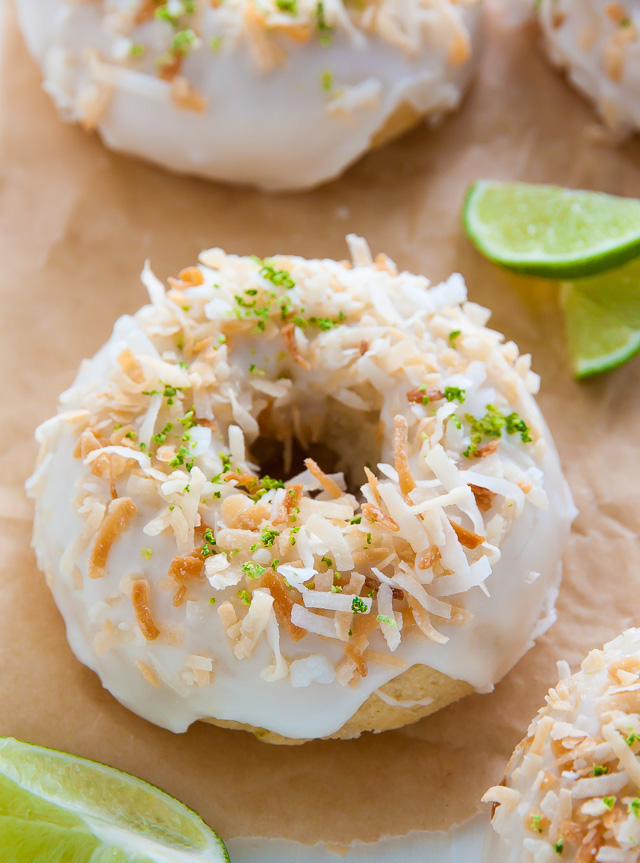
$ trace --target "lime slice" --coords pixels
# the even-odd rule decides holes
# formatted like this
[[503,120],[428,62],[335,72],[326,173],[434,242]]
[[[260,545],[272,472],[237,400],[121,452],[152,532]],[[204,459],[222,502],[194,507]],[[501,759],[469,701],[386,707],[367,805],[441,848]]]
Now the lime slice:
[[621,265],[640,254],[640,201],[592,192],[570,190],[552,186],[478,181],[468,189],[463,208],[463,221],[466,232],[479,251],[494,262],[521,273],[547,278],[579,278]]
[[605,274],[563,284],[561,296],[565,311],[568,345],[576,376],[582,378],[608,371],[622,364],[640,350],[640,259]]
[[0,738],[0,859],[5,863],[114,863],[215,863],[230,861],[223,842],[192,810],[159,789],[132,776],[92,761],[7,738]]

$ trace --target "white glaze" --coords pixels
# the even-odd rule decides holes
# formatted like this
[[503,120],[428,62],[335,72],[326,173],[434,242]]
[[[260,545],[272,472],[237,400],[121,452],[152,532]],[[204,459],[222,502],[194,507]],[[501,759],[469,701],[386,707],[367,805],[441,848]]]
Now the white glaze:
[[[459,105],[474,64],[452,65],[446,57],[455,27],[468,28],[475,47],[479,37],[480,13],[478,7],[439,1],[420,38],[420,49],[413,54],[377,36],[338,28],[327,46],[315,38],[303,44],[278,36],[272,40],[286,51],[286,64],[265,72],[257,67],[239,28],[235,6],[242,10],[242,2],[213,9],[197,0],[196,6],[204,6],[198,23],[203,45],[184,60],[183,75],[208,102],[203,114],[178,108],[170,97],[171,85],[157,78],[152,58],[114,60],[124,36],[105,25],[101,2],[81,3],[68,0],[18,0],[20,20],[30,51],[44,70],[45,86],[66,118],[95,125],[108,146],[180,172],[272,189],[300,189],[316,185],[335,177],[370,148],[372,139],[401,105],[411,105],[417,115],[437,117]],[[137,27],[125,36],[132,43],[147,45],[154,56],[165,51],[173,33],[169,24],[157,21]],[[339,90],[362,86],[372,95],[365,105],[353,111],[332,112],[331,104]],[[113,89],[105,83],[114,69],[128,76]],[[323,91],[322,79],[330,70],[334,84],[332,92]],[[211,38],[222,34],[225,40],[215,53],[209,46]],[[424,0],[410,0],[406,15],[413,16]],[[100,113],[86,106],[102,100],[107,108]],[[125,0],[119,7],[133,8],[139,0]],[[100,73],[90,57],[101,57]]]
[[[271,662],[272,653],[263,637],[252,656],[239,662],[234,657],[215,609],[207,599],[213,594],[207,583],[195,596],[196,618],[185,620],[185,607],[174,608],[169,594],[156,591],[153,611],[163,623],[184,626],[183,646],[146,641],[135,624],[132,606],[121,592],[121,577],[144,573],[155,586],[163,580],[176,553],[176,541],[169,530],[153,538],[142,533],[142,526],[158,511],[137,500],[139,512],[111,552],[107,574],[102,579],[87,579],[87,550],[74,558],[83,589],[75,589],[72,576],[62,574],[60,563],[65,550],[76,540],[85,522],[72,505],[78,489],[87,479],[87,468],[73,453],[81,425],[61,416],[43,425],[38,437],[44,445],[39,471],[31,482],[31,493],[38,500],[34,540],[38,559],[66,623],[69,642],[79,659],[98,673],[105,687],[121,702],[150,721],[176,731],[184,731],[193,721],[210,716],[251,724],[293,738],[315,738],[335,733],[376,689],[401,672],[397,669],[371,663],[368,676],[351,687],[335,681],[294,688],[288,679],[267,682],[260,674]],[[530,394],[519,384],[517,408],[539,435],[537,448],[505,440],[499,451],[502,466],[538,467],[549,507],[534,506],[528,498],[501,546],[501,555],[486,583],[490,597],[475,587],[464,594],[462,602],[474,618],[461,626],[437,625],[450,639],[447,644],[436,644],[411,631],[394,654],[410,665],[423,663],[456,679],[464,680],[480,691],[488,691],[532,645],[534,634],[539,635],[554,619],[553,605],[560,572],[560,556],[575,512],[553,444]],[[147,306],[134,318],[120,318],[108,343],[81,370],[74,387],[63,397],[62,408],[69,413],[81,408],[89,392],[100,392],[117,366],[116,360],[126,346],[144,355],[146,336],[140,331],[155,313]],[[281,630],[282,653],[288,661],[317,653],[338,664],[344,644],[309,635],[295,645]],[[202,687],[184,685],[179,677],[187,656],[194,654],[213,658],[215,669],[214,682]],[[99,657],[93,642],[106,616],[115,624],[122,623],[130,633],[130,643],[120,643]],[[323,273],[325,267],[356,284],[364,278],[374,279],[374,271],[360,268],[345,272],[331,262],[307,264],[290,259],[295,266]],[[439,310],[452,321],[440,325],[447,333],[459,320],[471,339],[476,331],[458,306]],[[485,384],[469,396],[468,409],[477,412],[497,396],[494,387]],[[135,661],[151,665],[164,685],[156,687],[142,679]],[[371,647],[384,653],[385,643],[378,629],[372,637]],[[428,302],[443,286],[416,297],[414,302]],[[236,594],[235,586],[215,594],[219,602]],[[141,548],[153,549],[151,560],[142,559]],[[103,605],[112,596],[120,596],[113,608]],[[308,386],[298,367],[300,391]],[[413,470],[425,471],[412,455]],[[401,274],[397,281],[402,286],[411,278]],[[268,356],[255,358],[268,369]],[[221,446],[217,441],[211,444],[212,453]],[[459,293],[459,281],[450,284]],[[408,386],[400,382],[402,395]]]

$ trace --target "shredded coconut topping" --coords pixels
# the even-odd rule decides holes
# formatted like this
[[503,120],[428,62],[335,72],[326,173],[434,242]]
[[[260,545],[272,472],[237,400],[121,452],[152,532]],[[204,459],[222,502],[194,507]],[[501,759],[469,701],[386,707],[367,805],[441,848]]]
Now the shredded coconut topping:
[[[45,454],[62,432],[72,437],[76,461],[82,468],[74,506],[88,528],[63,557],[67,571],[76,570],[74,591],[87,589],[75,557],[88,547],[90,579],[129,578],[122,591],[134,602],[135,620],[99,633],[102,652],[124,638],[176,641],[180,631],[163,619],[164,595],[188,627],[214,604],[236,662],[252,656],[260,642],[268,644],[274,659],[261,676],[270,682],[288,677],[287,646],[315,633],[342,647],[343,660],[298,662],[290,683],[297,687],[335,677],[344,685],[368,674],[368,662],[402,665],[392,655],[406,636],[446,645],[448,628],[465,625],[473,615],[464,607],[474,591],[484,592],[504,539],[526,505],[547,506],[538,462],[545,450],[545,432],[531,396],[538,380],[501,335],[486,328],[487,312],[466,301],[466,288],[458,275],[433,288],[425,278],[398,271],[394,262],[353,264],[278,256],[265,260],[230,255],[212,248],[164,288],[146,266],[143,276],[152,303],[119,323],[104,353],[104,379],[79,380],[61,399],[62,412],[39,430],[44,452],[39,472],[49,469]],[[134,530],[146,544],[136,562],[118,553],[121,536]],[[196,667],[181,672],[190,687],[213,679],[213,669]],[[371,260],[365,243],[351,239],[359,259]],[[169,552],[169,571],[154,563]],[[118,619],[118,604],[109,613],[109,625]],[[41,476],[30,491],[38,497]],[[379,631],[374,651],[368,644]]]
[[529,728],[527,737],[516,749],[508,766],[504,785],[489,790],[483,799],[495,804],[492,823],[499,839],[494,858],[506,863],[534,863],[557,860],[581,863],[636,863],[640,858],[640,629],[630,629],[600,650],[594,650],[583,661],[580,670],[571,677],[559,666],[560,682],[548,693],[546,706],[541,709]]
[[[413,58],[428,44],[445,45],[447,66],[454,70],[466,65],[471,55],[472,41],[462,9],[480,4],[481,0],[409,0],[400,4],[392,0],[366,0],[358,5],[338,0],[230,0],[212,3],[207,0],[93,0],[99,11],[103,35],[102,44],[110,45],[108,52],[90,49],[90,81],[84,81],[75,98],[68,91],[73,60],[64,48],[51,49],[46,58],[46,73],[61,108],[91,129],[96,126],[107,107],[114,88],[135,94],[145,93],[154,100],[171,99],[180,108],[199,113],[207,110],[207,99],[190,79],[191,58],[246,50],[259,70],[266,74],[285,65],[290,48],[312,41],[327,44],[333,40],[346,40],[356,47],[368,38],[380,39]],[[321,82],[327,98],[327,114],[352,113],[379,102],[381,82],[370,78],[355,84],[334,82],[329,69]],[[66,15],[77,14],[78,4],[71,2]]]
[[180,74],[184,60],[193,52],[206,50],[218,52],[245,41],[256,64],[266,71],[284,62],[288,44],[318,40],[323,43],[345,37],[357,44],[366,34],[378,37],[412,55],[417,53],[429,39],[436,35],[448,42],[450,64],[460,65],[467,61],[470,52],[469,37],[457,7],[478,5],[481,0],[409,0],[399,3],[394,0],[364,0],[358,4],[337,0],[229,0],[213,3],[200,0],[130,0],[118,3],[102,0],[102,17],[106,31],[118,38],[111,59],[125,64],[142,60],[146,51],[136,47],[138,36],[150,35],[157,38],[142,40],[151,43],[158,54],[155,58],[158,77],[170,81]]

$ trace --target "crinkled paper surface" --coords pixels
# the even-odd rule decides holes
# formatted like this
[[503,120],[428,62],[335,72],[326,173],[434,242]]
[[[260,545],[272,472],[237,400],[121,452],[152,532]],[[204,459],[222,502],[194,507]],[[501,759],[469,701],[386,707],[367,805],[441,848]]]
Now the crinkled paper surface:
[[[3,394],[0,413],[0,732],[104,761],[153,781],[197,809],[224,836],[248,835],[343,843],[418,830],[446,829],[476,812],[484,789],[500,778],[507,757],[554,678],[554,661],[562,656],[575,664],[585,652],[640,619],[639,525],[640,358],[605,378],[576,384],[568,371],[556,287],[503,274],[473,251],[459,229],[459,211],[466,184],[480,177],[551,182],[640,196],[640,146],[637,140],[620,145],[598,143],[592,134],[596,121],[588,107],[544,61],[534,26],[508,26],[494,7],[480,76],[462,111],[433,133],[424,127],[361,162],[340,181],[305,195],[270,196],[177,177],[106,151],[95,137],[59,122],[8,13],[2,75],[0,223],[0,344]],[[292,252],[308,256],[345,257],[345,232],[358,232],[404,267],[438,280],[457,269],[466,277],[472,299],[494,308],[493,325],[534,355],[534,366],[544,379],[540,400],[555,436],[580,511],[567,552],[558,623],[491,695],[475,696],[406,729],[349,742],[319,742],[295,748],[269,747],[244,734],[198,724],[179,737],[149,724],[123,709],[71,655],[60,619],[29,549],[31,508],[21,490],[36,457],[32,430],[55,410],[57,394],[71,383],[79,361],[99,349],[118,314],[135,311],[146,299],[137,276],[146,257],[163,278],[194,261],[199,249],[216,244],[236,253]]]

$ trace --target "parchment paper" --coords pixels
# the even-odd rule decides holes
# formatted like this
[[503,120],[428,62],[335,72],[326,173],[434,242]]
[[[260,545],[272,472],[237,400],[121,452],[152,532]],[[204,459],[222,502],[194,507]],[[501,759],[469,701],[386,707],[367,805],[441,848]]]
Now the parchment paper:
[[[640,148],[638,140],[619,146],[594,143],[590,134],[595,122],[589,107],[545,64],[534,27],[508,28],[498,10],[492,7],[486,53],[478,81],[460,113],[434,132],[422,128],[361,162],[343,179],[313,193],[276,197],[180,178],[106,151],[97,139],[59,122],[8,14],[2,79],[0,223],[0,383],[0,733],[99,759],[152,781],[197,809],[224,836],[247,835],[345,843],[420,829],[446,829],[475,813],[484,788],[500,778],[507,757],[554,679],[556,658],[577,662],[584,652],[640,619],[640,569],[637,565],[640,498],[636,450],[640,436],[640,359],[593,383],[573,383],[566,362],[556,287],[505,275],[475,253],[459,230],[459,208],[467,182],[483,177],[544,181],[640,196]],[[162,278],[193,262],[199,249],[216,244],[237,253],[293,252],[308,256],[345,257],[344,233],[355,230],[406,267],[436,280],[458,269],[468,280],[471,298],[494,308],[493,325],[531,352],[543,380],[541,403],[555,436],[580,513],[567,554],[558,622],[492,695],[475,696],[406,729],[349,742],[321,742],[293,748],[268,746],[241,732],[230,732],[199,724],[180,737],[157,728],[124,710],[71,655],[60,619],[29,549],[31,509],[21,490],[34,462],[33,427],[54,412],[58,393],[71,383],[80,359],[93,353],[107,338],[117,315],[137,309],[146,299],[137,277],[146,256]]]

